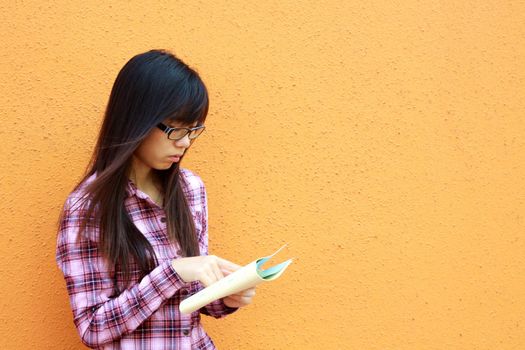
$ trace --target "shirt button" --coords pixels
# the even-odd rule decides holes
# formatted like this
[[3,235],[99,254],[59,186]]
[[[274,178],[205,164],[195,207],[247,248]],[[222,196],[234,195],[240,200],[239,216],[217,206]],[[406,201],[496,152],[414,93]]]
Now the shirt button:
[[190,332],[189,330],[184,330],[183,333],[185,336],[188,336]]
[[181,251],[180,249],[176,251],[176,254],[180,256],[182,253],[182,249]]
[[163,224],[164,223],[166,222],[166,218],[165,217],[161,217],[160,220]]

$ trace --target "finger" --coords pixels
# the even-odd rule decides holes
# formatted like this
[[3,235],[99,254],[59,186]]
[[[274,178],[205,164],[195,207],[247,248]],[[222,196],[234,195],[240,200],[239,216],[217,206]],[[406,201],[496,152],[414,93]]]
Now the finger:
[[212,272],[210,271],[203,273],[200,279],[201,283],[206,287],[207,287],[215,282],[215,278],[214,274],[210,273]]
[[248,296],[254,296],[256,292],[254,291],[256,290],[255,287],[254,287],[244,290],[238,292],[231,295]]
[[216,283],[219,279],[216,273],[215,269],[211,268],[208,272],[208,276],[210,281],[210,284]]
[[251,288],[231,295],[232,296],[236,296],[234,297],[240,300],[243,298],[252,299],[255,295],[255,288]]
[[251,288],[246,290],[242,293],[243,296],[251,298],[255,296],[256,292],[255,293],[255,288]]
[[237,293],[231,294],[239,297],[251,297],[255,296],[255,290],[253,289],[249,289],[247,290],[241,291]]
[[208,283],[212,284],[219,280],[223,278],[224,276],[218,265],[218,257],[214,255],[210,255],[205,258],[206,263],[203,267],[204,272],[208,277],[209,278]]
[[231,294],[233,295],[229,295],[227,298],[234,301],[238,303],[241,302],[242,298],[242,297],[236,294]]
[[219,266],[222,270],[225,270],[233,272],[237,270],[243,266],[241,266],[225,259],[218,257],[217,258],[217,259]]
[[232,301],[240,305],[247,305],[251,303],[252,302],[252,298],[235,295],[231,295],[227,297],[230,300],[228,301]]
[[224,274],[223,273],[219,267],[216,263],[212,265],[212,272],[214,276],[216,282],[217,281],[221,279],[224,278]]
[[256,288],[254,287],[252,287],[243,291],[242,292],[246,295],[255,295],[256,291]]
[[234,271],[227,269],[221,268],[221,272],[222,272],[224,276],[227,276],[236,271]]
[[228,306],[232,307],[236,307],[237,308],[243,306],[245,306],[232,298],[228,297],[227,297],[223,299],[228,305]]

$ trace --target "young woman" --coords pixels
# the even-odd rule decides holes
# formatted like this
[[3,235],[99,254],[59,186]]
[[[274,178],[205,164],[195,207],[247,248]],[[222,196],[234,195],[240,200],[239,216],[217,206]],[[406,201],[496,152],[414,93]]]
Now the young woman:
[[163,50],[152,50],[132,57],[120,71],[113,86],[96,146],[87,173],[68,196],[60,217],[57,242],[56,260],[65,278],[76,327],[84,344],[95,349],[215,349],[214,344],[200,324],[200,314],[221,318],[252,302],[255,292],[253,288],[211,303],[189,315],[180,314],[178,307],[181,300],[238,269],[239,265],[208,253],[208,219],[207,196],[201,177],[179,165],[195,138],[203,132],[209,102],[207,90],[198,74],[170,52]]

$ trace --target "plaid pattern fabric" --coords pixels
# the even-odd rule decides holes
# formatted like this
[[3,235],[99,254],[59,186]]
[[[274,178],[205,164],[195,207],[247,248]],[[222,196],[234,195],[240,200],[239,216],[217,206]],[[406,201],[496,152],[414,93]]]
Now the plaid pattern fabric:
[[[128,180],[125,206],[133,222],[151,244],[156,254],[159,265],[140,281],[132,265],[132,280],[120,295],[112,295],[115,283],[122,282],[122,276],[106,263],[97,248],[98,228],[91,224],[83,235],[79,235],[79,222],[84,212],[81,206],[75,204],[82,195],[82,186],[68,196],[64,206],[64,215],[59,227],[57,240],[56,261],[64,275],[73,313],[74,323],[84,344],[93,349],[215,349],[214,344],[200,323],[200,313],[220,319],[238,309],[226,307],[222,300],[218,300],[189,315],[182,315],[178,308],[180,301],[204,288],[200,282],[184,283],[171,264],[171,259],[181,257],[180,247],[168,240],[165,213],[148,195],[138,189],[133,182]],[[207,225],[208,215],[206,190],[201,178],[188,169],[180,168],[180,172],[187,185],[183,186],[195,223],[201,254],[208,255],[208,232]],[[96,173],[86,180],[92,182]]]

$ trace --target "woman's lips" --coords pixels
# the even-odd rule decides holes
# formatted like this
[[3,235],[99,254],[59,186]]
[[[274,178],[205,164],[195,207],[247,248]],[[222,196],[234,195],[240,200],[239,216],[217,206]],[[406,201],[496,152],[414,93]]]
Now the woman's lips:
[[179,161],[181,156],[175,155],[174,156],[170,156],[167,158],[171,159],[169,160],[173,162],[177,162]]

